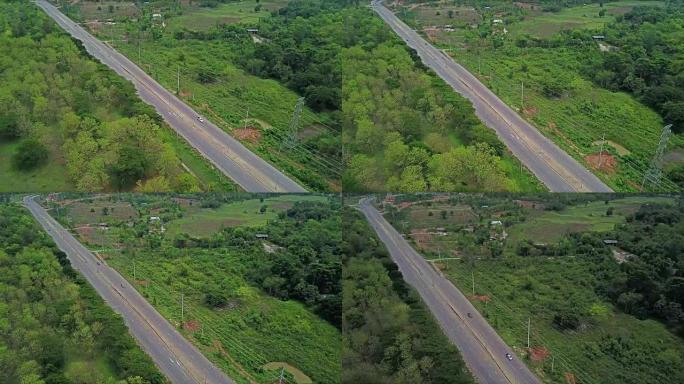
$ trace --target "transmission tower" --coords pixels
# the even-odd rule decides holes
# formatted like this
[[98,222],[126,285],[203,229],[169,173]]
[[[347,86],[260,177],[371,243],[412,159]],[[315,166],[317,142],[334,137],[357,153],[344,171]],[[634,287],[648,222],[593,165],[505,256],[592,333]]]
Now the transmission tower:
[[649,168],[646,172],[642,181],[642,191],[647,184],[653,184],[658,187],[662,174],[662,163],[664,151],[667,145],[667,143],[671,134],[671,130],[672,124],[665,126],[661,134],[658,146]]
[[288,136],[284,142],[284,146],[285,144],[289,149],[295,146],[297,142],[297,135],[299,128],[301,115],[305,99],[304,97],[300,97],[297,102],[290,124],[288,131]]

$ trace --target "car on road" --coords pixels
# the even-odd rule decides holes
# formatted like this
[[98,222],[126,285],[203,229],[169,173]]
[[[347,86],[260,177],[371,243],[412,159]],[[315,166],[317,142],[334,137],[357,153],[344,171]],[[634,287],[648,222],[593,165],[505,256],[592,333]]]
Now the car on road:
[[205,121],[203,117],[198,115],[197,118],[200,123],[204,123]]
[[513,358],[511,354],[510,353],[506,353],[505,355],[508,360],[511,361],[513,360]]

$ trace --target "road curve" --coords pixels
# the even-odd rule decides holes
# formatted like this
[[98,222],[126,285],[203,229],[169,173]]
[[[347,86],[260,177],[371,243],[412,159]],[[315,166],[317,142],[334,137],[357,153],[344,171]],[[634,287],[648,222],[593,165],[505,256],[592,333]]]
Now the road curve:
[[248,192],[307,192],[304,188],[286,176],[264,160],[257,156],[235,139],[209,121],[201,122],[197,119],[198,114],[186,104],[164,88],[126,57],[94,37],[45,0],[35,0],[36,4],[41,8],[67,32],[74,38],[81,41],[88,52],[94,57],[134,84],[142,100],[153,106],[168,124],[173,129],[223,173]]
[[60,249],[67,255],[73,268],[79,271],[110,307],[123,316],[125,322],[133,336],[162,372],[173,384],[233,384],[235,383],[217,368],[196,348],[187,340],[167,321],[121,276],[77,241],[72,235],[55,220],[35,200],[36,196],[26,196],[23,200],[24,205],[52,238]]
[[477,115],[485,125],[495,130],[500,139],[519,160],[552,192],[611,192],[612,190],[593,174],[546,137],[509,107],[474,76],[442,51],[434,47],[398,18],[378,0],[372,0],[371,7],[395,32],[406,44],[417,52],[424,64],[433,70],[457,92],[470,100],[473,104]]
[[[406,282],[415,288],[449,339],[460,351],[466,364],[479,383],[494,384],[541,384],[541,382],[504,342],[464,295],[449,281],[439,273],[421,256],[407,242],[371,204],[371,198],[366,198],[360,201],[358,208],[364,215],[388,250],[392,259],[398,266]],[[511,353],[513,358],[510,362],[506,357],[506,353]],[[473,317],[468,317],[468,312]]]

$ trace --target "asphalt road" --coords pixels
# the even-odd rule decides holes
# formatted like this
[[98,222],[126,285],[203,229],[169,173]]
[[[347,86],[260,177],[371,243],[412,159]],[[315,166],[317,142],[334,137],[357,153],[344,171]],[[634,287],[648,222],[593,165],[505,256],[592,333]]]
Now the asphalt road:
[[[406,241],[384,218],[371,204],[369,199],[363,199],[359,204],[358,208],[364,215],[388,250],[392,259],[398,266],[406,282],[415,288],[450,340],[460,351],[466,364],[479,383],[494,384],[502,383],[531,384],[541,382],[514,353],[504,342],[464,295],[449,281],[438,272],[420,255]],[[513,359],[509,362],[505,353],[511,353]],[[469,312],[472,317],[468,317]]]
[[425,65],[433,70],[457,92],[470,100],[473,104],[477,115],[485,125],[495,130],[500,139],[519,160],[552,192],[608,192],[613,191],[593,174],[542,134],[503,102],[474,76],[442,51],[434,47],[398,18],[378,0],[373,0],[371,4],[372,9],[405,41],[408,46],[416,50]]
[[131,333],[143,349],[153,360],[162,372],[173,384],[234,384],[233,380],[227,377],[206,358],[167,321],[121,276],[77,241],[72,235],[55,220],[34,200],[35,196],[28,196],[23,199],[24,205],[28,208],[34,217],[53,239],[59,248],[66,253],[73,268],[79,271],[109,306],[122,316]]
[[253,153],[228,134],[207,120],[203,123],[198,120],[199,114],[163,87],[127,58],[97,39],[64,15],[55,7],[44,0],[36,0],[35,3],[41,8],[75,39],[80,40],[91,55],[133,83],[143,101],[153,106],[168,124],[182,137],[223,173],[248,192],[307,192],[304,188],[286,176],[271,165]]

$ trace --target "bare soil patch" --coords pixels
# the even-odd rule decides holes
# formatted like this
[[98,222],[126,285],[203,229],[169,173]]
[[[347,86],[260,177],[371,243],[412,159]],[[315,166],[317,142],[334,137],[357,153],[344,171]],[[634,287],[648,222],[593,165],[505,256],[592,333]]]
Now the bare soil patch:
[[475,295],[473,296],[469,296],[468,298],[472,301],[489,302],[491,299],[489,295]]
[[544,347],[533,347],[528,350],[529,356],[531,360],[537,362],[544,361],[550,354],[550,352]]
[[617,159],[609,153],[597,154],[591,154],[584,157],[585,161],[589,164],[594,168],[607,174],[612,174],[616,173]]
[[199,321],[195,320],[191,320],[186,322],[183,324],[183,329],[184,329],[191,332],[195,332],[200,329],[200,325]]
[[261,132],[257,129],[253,127],[247,127],[245,128],[239,128],[232,130],[233,134],[238,140],[242,141],[246,141],[252,143],[258,143],[262,137]]

